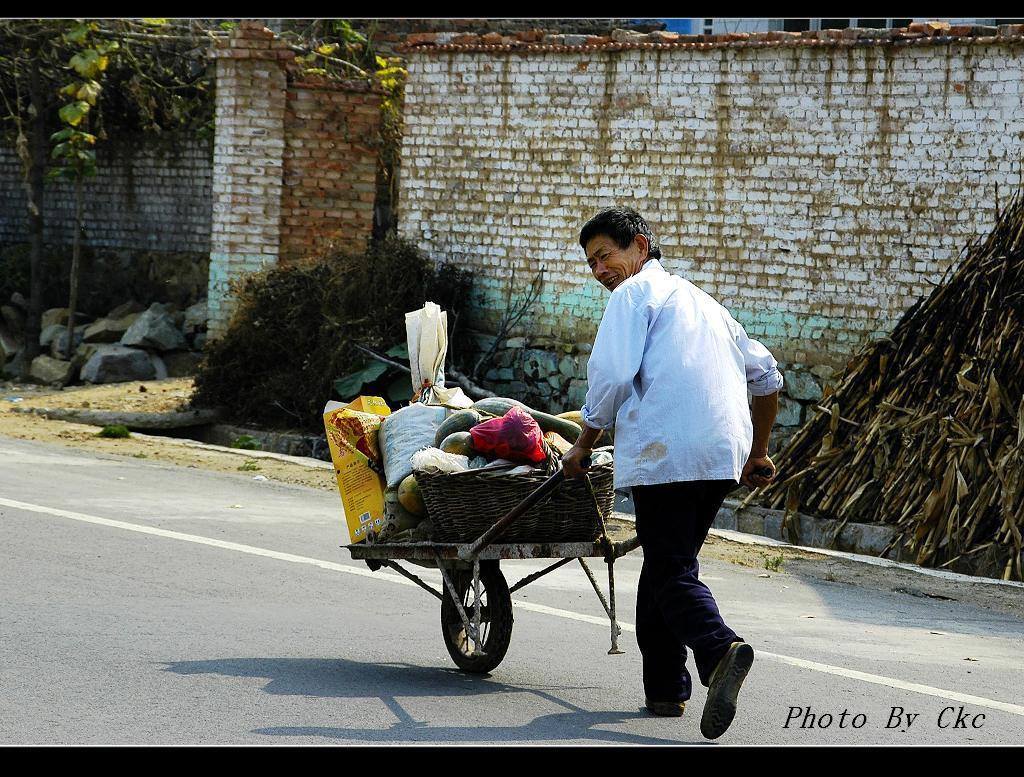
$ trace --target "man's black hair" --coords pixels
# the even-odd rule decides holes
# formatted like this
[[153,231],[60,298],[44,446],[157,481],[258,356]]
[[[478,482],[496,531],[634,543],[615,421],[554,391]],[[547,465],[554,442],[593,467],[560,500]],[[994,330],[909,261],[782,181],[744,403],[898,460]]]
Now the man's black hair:
[[661,259],[661,251],[657,240],[646,221],[634,209],[626,207],[611,207],[602,210],[584,225],[580,233],[579,244],[585,249],[590,240],[599,235],[605,235],[612,239],[621,249],[627,248],[638,234],[645,237],[649,245],[648,257],[655,259]]

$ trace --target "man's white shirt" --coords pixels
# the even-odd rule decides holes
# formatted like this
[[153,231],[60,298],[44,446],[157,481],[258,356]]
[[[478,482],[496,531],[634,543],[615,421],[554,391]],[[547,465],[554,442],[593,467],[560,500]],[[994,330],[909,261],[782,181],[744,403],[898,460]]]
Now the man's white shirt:
[[715,299],[685,279],[669,274],[658,260],[649,259],[640,271],[615,287],[603,316],[588,364],[588,389],[581,417],[588,426],[601,429],[615,428],[615,488],[695,480],[739,479],[754,437],[746,394],[767,395],[782,389],[783,380],[773,356],[762,343],[748,337],[742,326]]

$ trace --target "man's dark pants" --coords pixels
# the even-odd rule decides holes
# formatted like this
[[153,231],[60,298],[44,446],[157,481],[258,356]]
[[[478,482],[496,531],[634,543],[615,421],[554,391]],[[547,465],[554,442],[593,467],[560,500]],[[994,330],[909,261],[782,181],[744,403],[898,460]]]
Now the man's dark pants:
[[697,555],[728,492],[738,484],[733,480],[683,482],[632,487],[637,532],[644,552],[644,558],[637,596],[636,636],[643,659],[643,681],[647,700],[653,702],[685,701],[691,696],[691,677],[685,666],[688,647],[692,650],[701,682],[707,687],[712,672],[733,642],[742,640],[723,621],[711,592],[698,578],[699,567]]

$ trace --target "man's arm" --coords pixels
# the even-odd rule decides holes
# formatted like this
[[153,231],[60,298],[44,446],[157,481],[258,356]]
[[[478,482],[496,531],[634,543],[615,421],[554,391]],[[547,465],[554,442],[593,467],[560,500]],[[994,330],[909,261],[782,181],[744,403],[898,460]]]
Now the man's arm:
[[753,428],[753,441],[751,454],[758,456],[767,456],[770,436],[778,410],[778,391],[772,394],[761,396],[754,396],[751,409],[751,413]]
[[[768,455],[768,448],[771,431],[777,414],[778,404],[778,392],[766,395],[754,396],[751,409],[751,414],[753,429],[753,441],[751,450],[742,472],[741,483],[751,488],[755,488],[767,485],[774,477],[776,467]],[[772,473],[771,478],[753,473],[764,468],[770,469]]]
[[562,462],[563,468],[567,477],[573,478],[581,476],[584,472],[582,465],[583,460],[591,454],[594,446],[603,433],[603,430],[587,426],[584,422],[582,433],[573,446],[563,457]]
[[604,430],[613,426],[619,408],[632,392],[633,382],[640,368],[646,342],[648,321],[646,309],[634,303],[625,289],[618,294],[613,294],[599,328],[588,364],[588,389],[584,406],[581,411],[583,431],[571,450],[562,459],[565,475],[570,478],[579,477],[585,473],[580,464],[590,453]]
[[[750,452],[742,470],[740,482],[751,488],[761,487],[769,484],[774,478],[776,469],[768,454],[768,446],[778,407],[778,395],[784,383],[783,377],[773,356],[763,344],[749,337],[742,326],[729,315],[728,322],[733,331],[737,345],[743,355],[748,389],[753,396],[751,415],[753,430],[753,440]],[[762,469],[769,469],[772,473],[769,477],[753,474]]]

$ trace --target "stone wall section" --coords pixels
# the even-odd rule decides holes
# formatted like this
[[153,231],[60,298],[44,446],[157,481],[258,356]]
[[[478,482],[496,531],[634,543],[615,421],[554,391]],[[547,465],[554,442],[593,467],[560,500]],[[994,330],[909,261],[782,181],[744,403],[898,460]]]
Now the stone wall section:
[[364,250],[372,233],[376,184],[381,95],[358,83],[341,84],[297,82],[288,86],[284,125],[285,141],[280,236],[280,260],[287,261],[320,253],[333,246],[354,250]]

